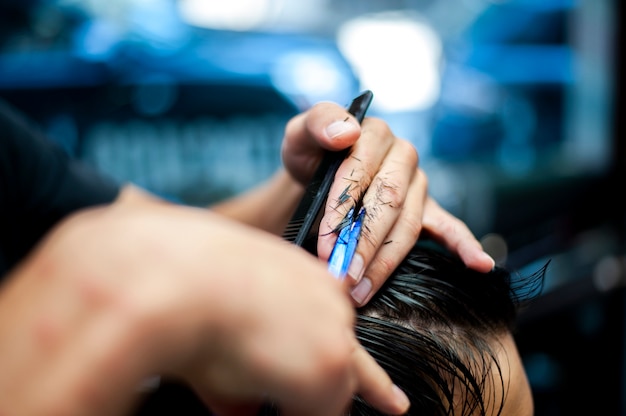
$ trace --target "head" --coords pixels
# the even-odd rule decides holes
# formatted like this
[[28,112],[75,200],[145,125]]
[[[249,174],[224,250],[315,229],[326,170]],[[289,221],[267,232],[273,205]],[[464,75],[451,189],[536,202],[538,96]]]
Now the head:
[[[543,282],[544,268],[531,276],[524,277],[513,275],[500,267],[485,275],[466,268],[460,260],[438,249],[416,246],[409,254],[373,299],[358,311],[356,330],[358,339],[388,373],[397,385],[408,394],[412,404],[409,415],[486,415],[531,416],[533,412],[533,401],[528,381],[513,337],[515,320],[520,307],[539,293]],[[350,415],[380,415],[357,397],[352,406]]]
[[[439,415],[468,416],[472,415],[533,416],[533,401],[529,384],[513,336],[517,313],[522,306],[541,291],[545,267],[532,275],[523,277],[512,274],[499,267],[486,275],[469,269],[460,260],[435,247],[416,245],[368,304],[357,311],[356,332],[360,342],[412,401],[408,415],[432,416]],[[382,415],[357,396],[347,414],[351,416]],[[267,415],[277,410],[266,410]]]

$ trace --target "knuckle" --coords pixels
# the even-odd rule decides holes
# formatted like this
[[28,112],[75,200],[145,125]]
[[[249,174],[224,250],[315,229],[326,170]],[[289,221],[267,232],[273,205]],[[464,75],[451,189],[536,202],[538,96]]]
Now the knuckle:
[[293,374],[293,378],[291,381],[293,387],[304,390],[312,388],[316,385],[333,380],[338,380],[345,377],[350,370],[351,358],[351,348],[344,342],[333,340],[318,348],[316,356],[303,368],[297,374]]
[[400,208],[403,206],[405,199],[405,195],[397,184],[388,180],[377,179],[375,185],[376,191],[375,195],[378,200],[378,204],[387,205],[393,208]]
[[436,221],[436,227],[439,231],[440,234],[450,236],[457,236],[459,227],[456,219],[451,218],[447,218],[440,216]]
[[403,231],[408,232],[411,240],[417,240],[422,230],[422,221],[420,217],[417,212],[406,212],[401,219],[403,225],[402,226]]
[[338,374],[344,372],[350,362],[351,353],[351,349],[345,342],[338,345],[332,342],[325,354],[325,360],[327,363],[327,370],[328,374]]
[[405,156],[411,165],[417,166],[419,161],[419,155],[415,146],[410,142],[404,139],[397,139],[397,145],[400,149],[401,154]]
[[296,116],[288,120],[285,125],[284,129],[284,133],[286,137],[289,137],[291,133],[295,132],[297,128],[297,127],[301,122],[300,117]]
[[[381,254],[376,257],[374,262],[375,272],[376,276],[389,276],[393,271],[396,267],[396,262],[391,258],[387,256]],[[374,284],[374,280],[372,283]]]
[[[366,121],[364,123],[366,122],[368,128],[373,129],[379,132],[385,132],[390,133],[391,131],[388,125],[385,121],[380,118],[376,117],[367,117]],[[385,134],[386,137],[389,134]]]
[[391,143],[395,138],[388,124],[383,120],[379,118],[375,117],[367,117],[362,124],[364,132],[369,131],[378,138],[376,140],[384,140]]

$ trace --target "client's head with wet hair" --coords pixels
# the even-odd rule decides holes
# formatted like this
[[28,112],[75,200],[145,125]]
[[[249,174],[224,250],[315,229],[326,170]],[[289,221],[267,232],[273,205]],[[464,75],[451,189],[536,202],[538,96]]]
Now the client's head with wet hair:
[[[541,292],[546,267],[529,276],[519,276],[499,267],[486,274],[468,269],[460,260],[438,249],[416,246],[387,281],[385,285],[369,303],[358,311],[356,330],[359,341],[389,374],[396,384],[406,392],[412,402],[409,415],[487,415],[528,416],[533,414],[532,396],[525,372],[513,338],[518,311]],[[381,414],[356,397],[349,415],[377,415]]]
[[[485,274],[468,269],[460,260],[437,248],[417,245],[368,304],[357,311],[356,332],[360,342],[412,401],[408,415],[488,415],[529,416],[533,414],[533,402],[530,387],[513,337],[517,314],[522,307],[540,293],[546,266],[529,276],[519,276],[497,266],[492,272]],[[382,415],[357,396],[347,414],[351,416]],[[277,414],[276,409],[266,409],[263,414]]]

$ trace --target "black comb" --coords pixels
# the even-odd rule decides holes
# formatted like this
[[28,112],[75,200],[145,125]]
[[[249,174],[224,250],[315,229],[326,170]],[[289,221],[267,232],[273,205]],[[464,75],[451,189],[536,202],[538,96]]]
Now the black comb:
[[[331,186],[338,168],[349,152],[350,148],[339,151],[327,151],[324,156],[311,181],[307,187],[304,195],[283,234],[284,239],[302,247],[312,254],[317,255],[317,236],[324,206]],[[361,123],[372,100],[374,94],[367,89],[354,99],[348,107],[348,111]]]

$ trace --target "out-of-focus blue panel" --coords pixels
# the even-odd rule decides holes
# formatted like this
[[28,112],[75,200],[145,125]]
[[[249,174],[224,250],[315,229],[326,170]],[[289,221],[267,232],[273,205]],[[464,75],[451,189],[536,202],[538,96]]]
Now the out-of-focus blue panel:
[[567,41],[563,38],[567,35],[565,14],[570,11],[566,4],[559,5],[546,1],[543,8],[531,3],[536,0],[526,0],[492,5],[483,11],[466,31],[465,38],[474,42],[483,42],[492,43],[496,42],[521,43],[562,43]]
[[0,88],[29,88],[71,86],[90,86],[104,83],[107,78],[107,69],[105,65],[83,60],[67,52],[60,51],[25,53],[7,53],[0,55]]
[[506,84],[530,84],[559,83],[566,84],[574,81],[574,55],[572,49],[566,46],[550,46],[518,45],[514,46],[504,45],[480,45],[473,50],[466,60],[467,65],[488,74],[498,82]]
[[507,4],[515,6],[520,6],[537,9],[538,10],[553,10],[570,9],[577,6],[580,0],[510,0]]
[[111,38],[107,37],[106,53],[100,48],[90,49],[85,46],[85,42],[76,41],[73,50],[68,49],[51,52],[35,51],[0,55],[0,89],[29,89],[108,85],[181,84],[272,88],[283,94],[310,102],[318,101],[319,97],[310,95],[312,91],[298,91],[298,85],[289,86],[290,91],[281,91],[285,85],[278,85],[273,77],[280,76],[282,82],[303,76],[301,67],[296,67],[293,59],[286,59],[296,54],[301,57],[309,55],[318,62],[322,62],[335,73],[334,84],[328,85],[329,93],[324,99],[347,102],[358,89],[358,82],[354,73],[332,39],[304,35],[204,30],[193,30],[186,42],[173,49],[159,49],[148,39],[122,39],[111,45]]

